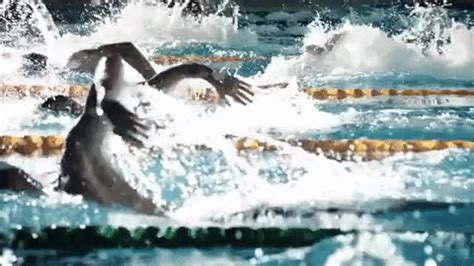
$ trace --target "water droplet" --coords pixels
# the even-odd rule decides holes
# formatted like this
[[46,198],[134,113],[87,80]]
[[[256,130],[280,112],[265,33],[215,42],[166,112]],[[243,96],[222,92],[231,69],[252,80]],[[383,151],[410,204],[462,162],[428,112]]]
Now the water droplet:
[[424,247],[424,252],[428,255],[432,255],[433,249],[431,246],[428,245]]
[[413,217],[417,219],[419,219],[421,216],[420,210],[419,212],[418,210],[413,212]]
[[257,259],[261,259],[263,257],[264,253],[262,249],[260,248],[256,248],[254,254],[255,252],[255,256]]
[[427,260],[426,260],[424,265],[427,266],[437,266],[437,262],[431,258]]
[[239,230],[237,230],[235,234],[236,239],[240,240],[242,237],[242,232]]
[[443,261],[444,259],[444,255],[443,254],[440,254],[436,255],[436,261],[439,262]]
[[455,214],[457,209],[456,210],[456,206],[450,206],[448,210],[450,214]]

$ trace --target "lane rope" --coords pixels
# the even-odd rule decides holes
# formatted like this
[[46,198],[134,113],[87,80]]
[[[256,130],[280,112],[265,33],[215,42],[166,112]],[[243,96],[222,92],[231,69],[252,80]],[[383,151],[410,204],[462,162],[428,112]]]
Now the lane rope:
[[171,65],[181,63],[198,63],[202,64],[209,63],[236,63],[240,62],[261,61],[268,61],[272,59],[268,57],[259,56],[253,57],[240,57],[236,56],[222,57],[209,56],[211,57],[199,56],[167,56],[155,55],[152,57],[152,61],[160,65]]
[[28,135],[23,137],[11,136],[0,136],[0,156],[5,156],[15,154],[19,154],[25,156],[41,155],[46,156],[56,155],[61,153],[65,147],[65,138],[60,136],[34,136]]
[[[400,90],[390,89],[345,89],[323,88],[307,88],[302,91],[314,99],[321,100],[340,100],[348,98],[357,99],[379,97],[392,97],[396,96],[409,97],[448,96],[463,97],[469,97],[474,96],[474,90],[429,90],[407,89]],[[86,96],[89,90],[89,86],[77,85],[14,85],[0,84],[0,96],[18,96],[22,97],[31,96],[49,96],[55,94],[60,94],[76,98],[82,98]],[[219,98],[218,94],[212,89],[200,88],[192,89],[192,94],[199,99],[205,99],[213,101]]]
[[[62,95],[74,98],[75,99],[83,100],[87,95],[89,91],[89,86],[79,85],[53,85],[49,86],[45,85],[10,85],[0,84],[0,97],[17,97],[21,98],[26,97],[38,97],[43,98],[52,96],[57,95]],[[195,88],[189,92],[193,99],[198,100],[203,100],[211,102],[218,102],[219,96],[215,90],[204,88]]]
[[315,230],[303,228],[278,228],[274,227],[264,228],[237,227],[227,228],[212,227],[202,228],[176,227],[156,227],[138,228],[133,230],[121,227],[101,226],[88,226],[84,227],[48,227],[40,229],[24,228],[11,230],[7,233],[0,234],[0,243],[14,249],[50,249],[73,250],[83,250],[129,248],[147,248],[151,247],[172,248],[182,248],[186,247],[205,248],[220,246],[245,247],[297,247],[310,246],[324,239],[348,233],[337,229],[319,229]]
[[[358,140],[289,140],[288,143],[299,147],[308,152],[336,159],[346,159],[349,157],[357,156],[367,160],[373,160],[382,159],[397,153],[419,153],[431,151],[437,151],[449,149],[462,149],[474,151],[474,142],[457,140],[453,141],[413,140],[404,141],[402,140],[373,140],[362,139]],[[28,135],[23,137],[13,136],[0,136],[0,156],[7,156],[15,154],[19,154],[25,156],[32,156],[37,155],[48,156],[60,154],[63,150],[65,146],[65,138],[61,136],[36,136]],[[277,146],[268,144],[255,139],[247,138],[238,138],[233,140],[235,148],[240,151],[250,152],[251,151],[262,152],[266,151],[271,152],[279,149]],[[196,149],[206,149],[206,147],[201,145],[196,145]]]
[[410,97],[417,96],[458,96],[463,97],[470,96],[474,96],[474,90],[438,90],[416,89],[405,89],[401,90],[389,89],[338,89],[329,88],[327,89],[321,88],[307,88],[302,90],[311,97],[318,100],[335,99],[339,100],[349,98],[366,98],[388,96],[388,97],[399,96],[406,96]]
[[[236,63],[240,62],[261,61],[270,61],[272,57],[264,56],[252,56],[248,57],[242,56],[208,56],[186,55],[177,56],[171,55],[164,55],[156,54],[151,56],[151,60],[160,65],[168,65],[182,63]],[[11,58],[16,55],[12,53],[0,53],[0,58],[7,59]]]
[[[359,158],[365,161],[380,160],[394,155],[398,153],[420,153],[432,151],[438,151],[450,149],[460,149],[474,151],[474,142],[457,140],[449,141],[423,140],[376,140],[361,139],[357,140],[288,140],[290,144],[301,147],[305,151],[315,154],[338,160],[350,160]],[[236,148],[240,151],[276,151],[278,147],[270,145],[255,139],[245,138],[240,138],[235,141]]]
[[[264,228],[238,227],[172,227],[166,226],[142,227],[131,229],[122,227],[102,226],[73,226],[69,227],[59,226],[50,226],[39,229],[25,227],[18,229],[13,229],[0,233],[0,247],[7,247],[12,249],[33,250],[91,251],[101,249],[160,248],[207,248],[227,246],[238,248],[270,248],[305,247],[312,246],[326,239],[349,234],[356,235],[362,233],[380,233],[376,230],[350,230],[326,228],[317,229],[303,228],[288,228],[268,227]],[[418,233],[416,231],[396,230],[387,230],[394,234]],[[472,233],[467,232],[461,234],[468,239],[473,237]],[[437,233],[430,231],[417,231],[429,235]],[[455,231],[448,233],[453,234],[460,234]]]
[[82,85],[53,85],[49,86],[45,85],[12,85],[0,84],[0,96],[9,96],[30,97],[34,96],[39,97],[44,97],[59,94],[75,98],[81,98],[86,97],[90,88]]

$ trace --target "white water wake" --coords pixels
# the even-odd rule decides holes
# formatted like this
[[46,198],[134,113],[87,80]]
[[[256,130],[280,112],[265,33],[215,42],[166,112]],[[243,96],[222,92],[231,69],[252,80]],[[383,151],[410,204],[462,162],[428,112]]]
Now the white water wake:
[[[331,28],[317,19],[309,26],[309,31],[305,36],[302,50],[303,54],[299,57],[289,59],[282,57],[274,58],[272,62],[268,67],[265,74],[272,78],[277,77],[298,76],[298,80],[326,82],[333,81],[343,81],[350,82],[355,77],[363,77],[367,78],[387,75],[414,76],[426,76],[441,80],[460,80],[473,81],[474,73],[474,30],[459,22],[453,21],[448,17],[443,17],[445,24],[438,21],[425,21],[433,17],[423,15],[432,11],[421,8],[414,10],[421,14],[413,27],[399,35],[390,35],[377,27],[366,25],[354,24],[349,21]],[[324,46],[334,35],[344,33],[331,52],[319,56],[306,52],[305,47],[312,45]],[[433,27],[433,34],[423,33]],[[424,38],[422,34],[429,35],[432,39]],[[412,36],[413,41],[407,42],[408,36]],[[438,47],[441,41],[445,42],[443,46]],[[278,80],[283,81],[283,77]]]

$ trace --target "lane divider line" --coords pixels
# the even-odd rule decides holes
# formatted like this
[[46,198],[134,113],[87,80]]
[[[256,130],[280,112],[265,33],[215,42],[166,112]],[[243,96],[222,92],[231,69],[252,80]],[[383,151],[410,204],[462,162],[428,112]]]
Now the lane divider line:
[[[323,88],[305,88],[302,91],[312,98],[319,100],[340,100],[349,98],[353,99],[357,99],[379,97],[392,97],[396,96],[407,97],[449,96],[460,97],[474,97],[474,90],[449,90],[445,89],[441,90],[409,89],[398,90],[392,89],[345,89]],[[87,94],[89,90],[89,86],[79,85],[14,85],[0,84],[0,96],[16,96],[22,97],[31,96],[44,97],[56,94],[60,94],[76,98],[84,98]],[[196,99],[207,100],[214,102],[219,98],[218,94],[213,89],[203,88],[195,88],[191,93]]]
[[268,61],[272,58],[262,56],[248,57],[244,57],[232,56],[224,57],[208,56],[210,57],[202,56],[174,56],[166,55],[168,56],[160,55],[155,55],[152,57],[152,61],[160,65],[171,65],[181,63],[198,63],[202,64],[209,63],[234,63],[256,61]]
[[[375,140],[361,139],[359,140],[288,140],[287,142],[294,146],[298,146],[308,152],[336,159],[344,160],[353,157],[360,157],[365,160],[377,160],[385,158],[398,153],[418,153],[451,149],[462,149],[474,151],[474,142],[457,140],[451,141],[417,140]],[[63,150],[65,146],[65,138],[61,136],[9,136],[0,136],[0,156],[7,156],[15,154],[19,154],[25,156],[33,156],[35,155],[48,156],[60,154]],[[247,152],[270,152],[278,150],[280,148],[252,138],[235,138],[234,145],[237,150]],[[206,145],[196,145],[196,149],[206,149]]]
[[328,88],[330,89],[318,88],[307,88],[302,90],[311,97],[318,100],[335,99],[339,100],[349,98],[366,98],[386,96],[392,97],[395,96],[402,96],[409,97],[420,96],[424,97],[431,96],[458,96],[463,97],[470,96],[474,96],[474,90],[445,90],[447,89],[439,90],[415,89],[405,89],[401,90],[389,89],[337,89]]

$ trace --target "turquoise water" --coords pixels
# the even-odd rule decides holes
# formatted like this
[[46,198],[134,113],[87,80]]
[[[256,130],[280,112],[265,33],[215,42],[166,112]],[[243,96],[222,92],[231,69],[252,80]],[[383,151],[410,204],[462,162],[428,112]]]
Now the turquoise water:
[[[255,103],[245,107],[234,104],[228,108],[191,103],[185,98],[167,96],[147,88],[138,88],[136,97],[153,105],[137,112],[142,116],[167,127],[152,130],[148,149],[131,153],[113,138],[108,146],[116,164],[139,190],[154,197],[156,202],[170,207],[173,220],[193,226],[207,224],[211,220],[221,226],[233,225],[326,228],[340,228],[351,232],[304,248],[243,248],[218,247],[210,249],[97,250],[93,252],[4,250],[0,261],[13,257],[28,264],[202,265],[472,265],[474,261],[474,154],[468,151],[454,150],[392,156],[381,161],[361,162],[356,161],[338,162],[286,146],[280,138],[325,139],[425,139],[474,141],[474,99],[453,97],[399,98],[360,101],[324,102],[310,99],[298,90],[310,86],[357,88],[474,89],[473,12],[464,10],[395,7],[352,10],[320,10],[317,15],[311,12],[242,14],[237,21],[212,15],[197,21],[180,17],[176,11],[138,3],[126,6],[109,13],[91,13],[80,23],[58,22],[58,32],[49,34],[45,44],[1,46],[1,52],[16,53],[34,50],[49,54],[52,65],[43,77],[24,76],[15,58],[3,59],[0,75],[1,83],[38,83],[42,84],[91,83],[94,77],[67,73],[61,67],[70,52],[106,42],[133,41],[148,55],[267,56],[267,61],[212,65],[218,69],[234,73],[254,85],[288,82],[286,89],[256,89]],[[138,216],[120,207],[106,208],[64,194],[52,192],[40,198],[8,193],[0,193],[0,231],[21,227],[104,225],[160,225],[152,218]],[[27,97],[20,99],[2,98],[0,108],[0,134],[66,134],[77,120],[67,116],[58,117],[37,109],[40,99]],[[379,214],[333,213],[319,209],[343,207],[367,210],[411,200],[435,201],[444,203],[463,202],[467,205],[440,210],[424,209],[405,211],[401,209]],[[59,158],[23,158],[16,156],[3,159],[23,168],[51,188],[58,173]],[[250,136],[282,146],[277,153],[237,153],[225,135]],[[295,211],[297,217],[237,217],[230,215],[262,206],[282,206]],[[304,46],[321,43],[342,30],[348,34],[333,51],[321,57],[314,57],[304,52]],[[435,29],[433,40],[405,44],[406,36],[421,36],[430,29]],[[183,89],[203,85],[194,81],[178,86]],[[211,147],[212,151],[190,148],[201,144]],[[126,73],[130,80],[135,80],[137,75],[131,70]],[[437,43],[447,39],[449,43],[437,48]],[[133,107],[135,100],[128,99],[126,103]]]

